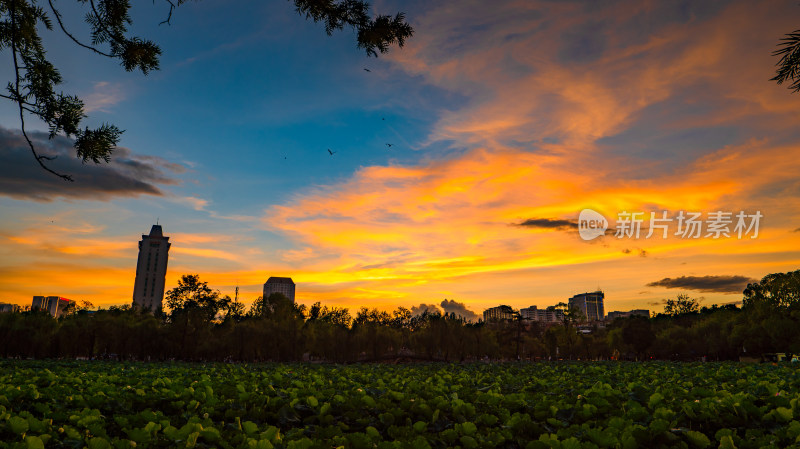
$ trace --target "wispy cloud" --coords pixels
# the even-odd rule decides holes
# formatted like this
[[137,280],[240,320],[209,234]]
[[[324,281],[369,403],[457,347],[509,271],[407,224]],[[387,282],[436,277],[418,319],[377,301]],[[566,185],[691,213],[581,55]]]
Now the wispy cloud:
[[101,111],[106,112],[110,112],[111,107],[121,102],[126,98],[125,91],[121,84],[103,81],[94,83],[92,92],[82,97],[84,104],[84,108],[86,112]]
[[194,210],[199,211],[205,210],[209,202],[207,200],[191,196],[181,197],[181,202],[188,203]]
[[222,259],[232,261],[236,261],[241,259],[241,257],[227,251],[209,248],[193,248],[174,245],[171,249],[171,253],[189,255],[197,257],[205,258]]
[[[28,252],[32,251],[56,253],[65,255],[98,258],[118,257],[131,252],[135,247],[135,243],[125,242],[115,238],[94,236],[88,237],[83,237],[43,227],[44,228],[25,228],[19,234],[0,233],[0,237],[16,245],[27,247],[24,251]],[[66,234],[70,238],[64,238]]]
[[[335,270],[342,279],[404,283],[404,291],[420,291],[422,283],[472,283],[487,275],[509,276],[522,270],[563,267],[576,278],[595,276],[599,263],[636,264],[658,273],[657,261],[674,254],[779,253],[798,243],[797,234],[764,236],[754,245],[739,241],[653,239],[630,251],[645,259],[622,261],[629,244],[608,236],[598,245],[585,244],[572,232],[524,232],[530,230],[572,230],[577,212],[589,207],[612,219],[620,211],[760,210],[771,217],[769,229],[788,229],[800,200],[799,191],[787,189],[800,169],[797,139],[780,130],[787,126],[795,98],[767,81],[774,62],[770,58],[776,26],[792,29],[792,21],[781,15],[778,2],[764,7],[745,2],[680,8],[664,4],[570,2],[435,3],[416,23],[418,34],[405,50],[388,56],[396,66],[440,89],[465,97],[464,106],[442,110],[427,143],[447,142],[454,150],[445,158],[430,157],[415,164],[362,167],[344,182],[302,191],[282,205],[269,208],[263,219],[268,228],[319,254],[338,254],[314,269]],[[684,130],[709,133],[726,126],[737,128],[736,140],[706,140],[690,151],[668,137]],[[624,137],[634,141],[639,134],[665,136],[662,141],[648,140],[646,149],[613,141]],[[781,189],[780,201],[768,193]],[[621,272],[610,275],[629,283]]]
[[561,219],[537,218],[529,219],[516,224],[518,226],[547,229],[555,229],[559,230],[568,229],[577,229],[577,221]]
[[734,293],[741,293],[748,283],[758,282],[757,280],[749,277],[737,275],[710,275],[706,276],[683,276],[675,278],[666,278],[646,284],[649,287],[661,287],[671,289],[680,289],[693,290],[701,292]]

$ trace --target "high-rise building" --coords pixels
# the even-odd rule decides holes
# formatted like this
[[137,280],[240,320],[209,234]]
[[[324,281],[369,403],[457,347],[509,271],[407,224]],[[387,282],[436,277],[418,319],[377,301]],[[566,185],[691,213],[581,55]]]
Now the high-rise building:
[[580,310],[580,317],[587,321],[596,321],[603,320],[604,316],[604,293],[601,291],[596,291],[594,292],[589,292],[576,295],[569,299],[568,304],[570,308],[576,308]]
[[18,312],[20,309],[19,305],[15,304],[5,303],[0,303],[0,313],[11,313]]
[[545,310],[543,309],[538,309],[537,305],[532,305],[531,307],[525,308],[520,309],[520,314],[521,318],[525,320],[536,321],[544,321],[542,320]]
[[33,296],[31,310],[37,310],[46,311],[55,318],[61,317],[65,313],[66,313],[70,306],[74,307],[75,301],[58,296]]
[[33,296],[31,307],[31,311],[38,310],[48,310],[48,302],[45,296]]
[[264,285],[263,288],[263,298],[266,299],[273,293],[281,293],[293,303],[295,302],[295,284],[290,277],[270,277]]
[[169,249],[171,245],[168,241],[169,237],[163,236],[161,225],[153,225],[149,235],[142,235],[142,239],[139,243],[139,250],[133,296],[133,306],[154,312],[162,310]]
[[563,319],[563,311],[554,306],[550,306],[545,309],[538,309],[535,305],[520,310],[520,314],[522,319],[526,320],[549,323],[560,323]]
[[509,306],[498,306],[487,309],[483,312],[483,317],[485,322],[496,320],[511,320],[514,318],[513,311]]

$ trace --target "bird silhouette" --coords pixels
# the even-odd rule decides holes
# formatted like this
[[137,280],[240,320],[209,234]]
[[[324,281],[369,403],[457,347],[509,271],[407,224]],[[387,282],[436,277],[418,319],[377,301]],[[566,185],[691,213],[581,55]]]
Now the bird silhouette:
[[394,145],[390,143],[386,143],[386,145],[390,148]]
[[337,153],[336,151],[332,151],[329,149],[327,149],[327,150],[332,157],[335,153]]
[[367,68],[364,68],[364,71],[369,72],[371,72],[371,70]]

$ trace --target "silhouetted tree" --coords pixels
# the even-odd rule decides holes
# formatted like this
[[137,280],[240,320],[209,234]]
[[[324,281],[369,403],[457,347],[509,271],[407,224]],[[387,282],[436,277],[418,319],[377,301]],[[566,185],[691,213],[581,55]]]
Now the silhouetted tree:
[[664,313],[667,315],[674,316],[695,313],[699,312],[699,305],[697,299],[691,298],[685,294],[680,294],[674,299],[670,299],[666,300]]
[[786,273],[776,273],[767,275],[758,283],[752,283],[748,284],[744,291],[743,308],[747,309],[755,307],[760,304],[764,304],[768,307],[777,310],[787,310],[800,308],[800,270]]
[[573,358],[573,349],[578,340],[577,330],[574,326],[583,318],[580,309],[568,305],[568,303],[560,302],[555,306],[555,310],[559,310],[562,312],[561,316],[562,326],[560,330],[562,331],[561,340],[566,348],[568,358]]
[[642,316],[632,316],[622,320],[622,337],[624,342],[632,347],[636,354],[638,359],[642,359],[646,350],[651,346],[655,339],[655,335],[652,328],[649,318]]
[[488,358],[498,360],[543,356],[594,359],[611,357],[612,351],[641,359],[650,354],[659,359],[696,360],[702,356],[720,360],[732,360],[745,353],[757,356],[767,352],[800,352],[800,312],[797,307],[796,272],[769,274],[759,283],[751,285],[745,295],[746,313],[734,306],[708,307],[695,314],[696,302],[683,298],[674,302],[674,311],[681,311],[681,301],[690,303],[690,312],[618,319],[608,324],[607,329],[593,328],[590,333],[576,333],[576,313],[564,304],[559,306],[568,313],[560,325],[552,325],[543,330],[532,324],[510,320],[470,323],[452,313],[424,313],[413,317],[407,309],[399,308],[391,313],[362,307],[354,319],[345,308],[330,307],[315,303],[308,309],[279,294],[257,299],[246,315],[196,276],[183,276],[177,288],[168,291],[168,302],[172,308],[169,317],[159,317],[127,305],[94,312],[78,311],[56,319],[43,310],[0,314],[0,357],[96,357],[123,360],[162,360],[170,358],[185,360],[299,361],[307,354],[313,358],[334,362],[351,362],[409,355],[435,360],[458,361]]
[[[210,331],[212,322],[220,311],[225,309],[227,305],[225,298],[220,298],[220,293],[211,289],[206,282],[201,282],[198,275],[183,275],[178,282],[178,286],[170,290],[166,294],[167,305],[170,310],[169,320],[179,328],[175,330],[175,341],[179,342],[179,354],[196,354],[197,345]],[[188,347],[190,341],[195,343]]]
[[209,322],[215,319],[218,313],[222,310],[226,310],[230,301],[229,297],[220,298],[220,293],[211,289],[206,282],[200,282],[199,275],[183,275],[178,282],[178,286],[170,290],[166,294],[166,301],[172,317],[187,311],[196,311],[205,321]]

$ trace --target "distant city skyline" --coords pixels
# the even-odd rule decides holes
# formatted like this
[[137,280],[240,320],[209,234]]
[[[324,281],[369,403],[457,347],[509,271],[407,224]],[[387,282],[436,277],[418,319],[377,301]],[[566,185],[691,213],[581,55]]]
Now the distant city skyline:
[[[152,225],[149,235],[142,235],[142,239],[139,243],[139,254],[136,267],[136,281],[134,287],[134,302],[140,306],[159,309],[163,307],[163,297],[168,289],[163,279],[166,277],[167,268],[168,252],[172,244],[168,242],[169,237],[164,236],[161,225]],[[271,276],[263,285],[262,296],[266,297],[275,292],[283,294],[295,303],[295,284],[290,277],[281,277]],[[589,321],[596,320],[595,315],[600,314],[602,318],[604,307],[604,293],[600,290],[593,292],[577,294],[563,301],[571,307],[576,307],[586,314],[585,309],[578,303],[585,303],[587,298],[599,298],[599,302],[593,302],[593,307],[597,307]],[[559,311],[553,311],[553,306],[546,306],[538,310],[536,304],[529,307],[514,307],[518,312],[522,312],[523,318],[536,321],[554,322],[560,319]],[[648,309],[633,309],[631,310],[610,312],[609,317],[637,315],[643,315],[649,313]],[[498,312],[500,306],[494,306],[482,311],[483,319],[486,319],[488,313],[490,318],[507,318],[503,312]],[[160,257],[158,251],[150,245],[150,240],[166,243],[165,250]],[[53,302],[48,300],[57,296],[52,297],[34,296],[34,304],[38,300],[48,304],[44,308],[53,308]],[[152,276],[156,281],[156,285],[151,281],[148,288],[151,294],[145,294],[144,289],[146,276]],[[481,315],[481,311],[468,309],[466,304],[453,300],[453,304],[463,306],[466,312]],[[152,265],[145,261],[149,255],[162,263],[160,269],[157,262]],[[720,303],[722,304],[741,303],[741,300]],[[160,295],[155,293],[156,287],[160,291]],[[413,304],[409,307],[413,309],[417,305]],[[429,311],[435,311],[439,309],[435,307]],[[700,296],[699,301],[706,299]],[[108,304],[112,305],[125,305],[123,304]],[[257,299],[252,297],[251,302]],[[385,309],[391,310],[392,306]]]
[[[87,127],[111,122],[125,131],[109,165],[81,164],[66,138],[49,139],[46,127],[29,119],[30,138],[54,157],[52,167],[74,175],[70,184],[36,168],[17,124],[19,111],[0,101],[0,302],[29,305],[33,295],[52,294],[89,301],[98,307],[131,304],[139,236],[159,219],[172,243],[163,289],[173,289],[182,275],[196,274],[212,288],[249,304],[262,294],[267,277],[290,277],[298,286],[297,303],[388,310],[436,305],[447,299],[478,314],[499,304],[544,309],[582,292],[604,291],[606,311],[662,310],[664,300],[684,293],[706,305],[741,302],[743,288],[768,274],[800,269],[800,127],[800,95],[771,81],[778,58],[772,55],[781,37],[800,26],[800,6],[789,0],[690,2],[507,1],[464,3],[389,0],[374,6],[376,13],[403,11],[416,31],[405,47],[368,59],[347,30],[328,37],[322,27],[298,16],[290,1],[233,6],[215,1],[189,2],[177,9],[170,26],[159,25],[163,11],[149,2],[136,3],[132,33],[162,44],[161,69],[145,77],[65,41],[57,40],[49,53],[62,69],[65,90],[87,100]],[[620,215],[682,217],[681,211],[700,213],[704,221],[719,212],[737,213],[761,217],[757,238],[681,238],[676,221],[648,238],[631,235],[619,239],[612,230],[587,241],[579,236],[578,217],[584,209],[598,212],[613,230]],[[82,18],[73,14],[82,4],[63,4],[65,16]]]

